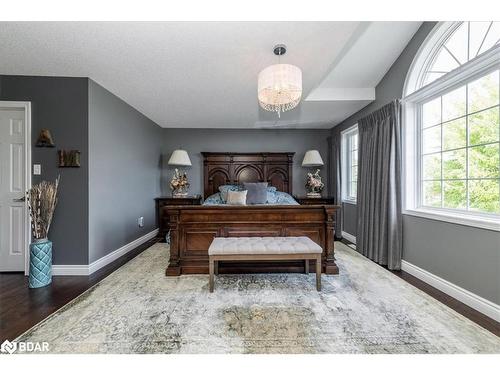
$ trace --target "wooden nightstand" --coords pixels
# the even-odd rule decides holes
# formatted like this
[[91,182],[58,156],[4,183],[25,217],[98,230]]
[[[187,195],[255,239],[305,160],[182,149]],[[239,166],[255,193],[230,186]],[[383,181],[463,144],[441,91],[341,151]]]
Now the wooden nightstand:
[[330,205],[334,205],[335,203],[334,204],[335,201],[333,197],[322,197],[316,198],[304,196],[294,196],[294,198],[299,204],[304,205],[323,205],[325,204]]
[[169,227],[168,217],[165,213],[164,207],[165,208],[168,206],[191,205],[201,205],[202,200],[200,195],[192,195],[194,196],[178,197],[167,196],[155,198],[156,206],[156,217],[157,223],[159,227],[159,236],[164,238],[168,231]]

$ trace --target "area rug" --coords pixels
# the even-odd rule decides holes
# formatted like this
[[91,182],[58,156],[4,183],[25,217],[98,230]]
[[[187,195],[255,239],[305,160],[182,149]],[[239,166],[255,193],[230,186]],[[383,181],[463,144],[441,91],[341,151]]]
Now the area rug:
[[208,293],[208,275],[168,277],[164,273],[168,260],[168,246],[159,242],[110,275],[105,279],[17,339],[21,341],[49,342],[51,353],[500,353],[500,338],[477,325],[341,243],[336,243],[336,256],[340,271],[339,276],[322,275],[323,289],[319,294],[315,289],[314,274],[221,275],[216,278],[214,294]]

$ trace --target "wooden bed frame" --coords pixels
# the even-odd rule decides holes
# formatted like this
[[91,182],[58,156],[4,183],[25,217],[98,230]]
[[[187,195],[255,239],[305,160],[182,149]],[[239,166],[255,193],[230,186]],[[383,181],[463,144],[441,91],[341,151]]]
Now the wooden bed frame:
[[[322,272],[329,274],[338,274],[338,269],[334,256],[334,242],[335,212],[340,206],[328,205],[280,205],[270,206],[164,206],[160,215],[168,215],[170,230],[170,262],[166,272],[166,276],[176,276],[182,274],[205,274],[209,272],[209,264],[208,249],[214,237],[247,236],[307,236],[317,243],[323,248],[322,263]],[[294,153],[213,153],[203,152],[204,164],[204,198],[218,192],[219,186],[226,184],[242,184],[246,182],[266,181],[278,190],[292,194],[292,170]],[[300,272],[304,272],[304,261],[277,262],[273,261],[259,262],[228,262],[220,262],[219,273]]]

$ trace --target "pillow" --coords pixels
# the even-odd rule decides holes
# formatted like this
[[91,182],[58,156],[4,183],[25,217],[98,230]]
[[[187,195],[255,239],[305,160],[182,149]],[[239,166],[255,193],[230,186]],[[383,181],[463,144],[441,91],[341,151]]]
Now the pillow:
[[246,205],[247,192],[246,190],[240,191],[236,191],[228,190],[227,193],[227,204],[232,205]]
[[278,192],[280,191],[276,192],[276,201],[275,203],[279,205],[299,205],[299,204],[290,194],[283,192]]
[[273,186],[268,186],[267,188],[267,192],[271,193],[275,193],[277,190],[277,188]]
[[211,195],[204,200],[203,205],[219,205],[224,204],[224,201],[222,200],[221,193],[217,193],[212,195]]
[[238,185],[222,185],[218,188],[221,194],[222,201],[225,203],[227,200],[227,192],[230,191],[240,191],[241,189],[242,188]]
[[297,201],[290,195],[287,193],[278,191],[272,192],[274,193],[268,192],[267,195],[267,202],[268,204],[277,205],[298,205]]
[[265,204],[267,201],[267,188],[268,182],[248,183],[244,182],[244,188],[248,191],[246,203],[249,204]]

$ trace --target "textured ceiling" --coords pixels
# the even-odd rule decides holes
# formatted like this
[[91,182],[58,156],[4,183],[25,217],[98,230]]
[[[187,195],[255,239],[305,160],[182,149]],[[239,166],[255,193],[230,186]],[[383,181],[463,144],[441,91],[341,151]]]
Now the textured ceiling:
[[[246,128],[265,127],[330,128],[373,100],[374,88],[420,25],[415,22],[156,22],[0,22],[0,74],[64,76],[89,77],[106,88],[163,127]],[[297,109],[284,114],[281,118],[260,109],[257,100],[257,77],[260,70],[278,61],[271,48],[278,43],[286,43],[288,51],[281,61],[299,66],[303,72],[304,99]]]

